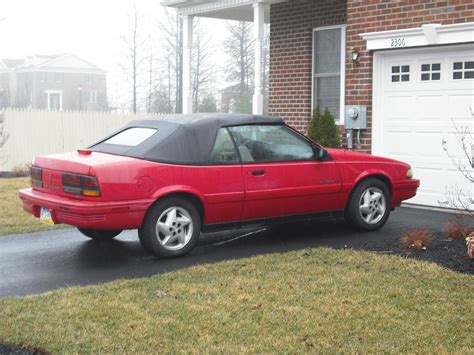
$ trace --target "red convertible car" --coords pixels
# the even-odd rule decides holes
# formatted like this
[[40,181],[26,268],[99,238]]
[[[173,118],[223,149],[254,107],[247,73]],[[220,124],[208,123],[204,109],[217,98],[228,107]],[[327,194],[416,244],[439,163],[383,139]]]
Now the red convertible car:
[[196,245],[201,231],[232,228],[249,225],[265,225],[311,218],[343,217],[357,229],[369,231],[381,228],[387,220],[391,210],[416,194],[420,181],[413,179],[410,166],[402,162],[346,150],[326,149],[289,127],[279,118],[248,115],[197,114],[164,117],[157,120],[142,120],[133,122],[85,150],[36,157],[31,168],[32,188],[22,189],[19,193],[24,209],[47,223],[65,223],[75,226],[87,237],[102,240],[114,238],[124,229],[138,229],[140,241],[144,248],[158,257],[178,256],[187,253]]

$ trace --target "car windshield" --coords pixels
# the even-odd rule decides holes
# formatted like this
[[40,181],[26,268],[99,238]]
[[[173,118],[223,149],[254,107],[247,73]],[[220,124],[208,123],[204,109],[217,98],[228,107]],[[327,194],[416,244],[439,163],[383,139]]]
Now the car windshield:
[[157,132],[157,129],[151,128],[144,128],[136,127],[130,128],[122,131],[101,143],[108,144],[126,146],[132,147],[136,146],[140,144]]

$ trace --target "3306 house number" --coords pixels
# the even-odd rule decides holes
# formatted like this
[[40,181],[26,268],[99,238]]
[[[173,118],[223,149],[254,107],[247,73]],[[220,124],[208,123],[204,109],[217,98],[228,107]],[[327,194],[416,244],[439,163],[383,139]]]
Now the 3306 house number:
[[406,45],[405,40],[405,38],[391,38],[390,42],[390,46],[393,47],[404,47]]

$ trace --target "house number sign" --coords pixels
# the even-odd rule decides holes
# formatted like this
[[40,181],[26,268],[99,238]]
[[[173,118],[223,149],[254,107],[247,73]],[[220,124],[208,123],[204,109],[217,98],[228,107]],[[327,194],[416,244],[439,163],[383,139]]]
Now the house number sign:
[[473,41],[474,23],[459,23],[447,25],[435,24],[430,23],[416,27],[403,29],[382,31],[364,33],[358,34],[367,42],[366,46],[367,50],[400,49],[433,45],[456,44],[467,43]]
[[395,48],[401,47],[405,47],[406,43],[405,39],[404,37],[401,37],[397,38],[391,38],[390,41],[390,47]]

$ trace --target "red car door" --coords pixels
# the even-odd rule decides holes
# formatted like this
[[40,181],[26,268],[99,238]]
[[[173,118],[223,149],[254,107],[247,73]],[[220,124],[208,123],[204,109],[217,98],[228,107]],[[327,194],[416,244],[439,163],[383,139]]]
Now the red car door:
[[245,192],[244,187],[241,161],[230,134],[227,128],[221,128],[218,132],[213,148],[210,154],[210,166],[202,167],[198,167],[192,175],[192,180],[201,182],[199,188],[203,193],[208,205],[207,205],[205,217],[205,223],[210,225],[214,224],[234,222],[241,220],[241,216]]
[[338,169],[333,161],[315,162],[260,164],[244,165],[245,199],[242,220],[275,217],[336,210],[341,209],[340,196],[341,186]]
[[310,143],[288,127],[281,125],[253,125],[247,126],[230,127],[231,131],[244,164],[243,169],[245,192],[245,198],[242,219],[248,220],[288,216],[338,210],[343,208],[341,198],[341,181],[339,171],[335,162],[331,160],[318,160]]

